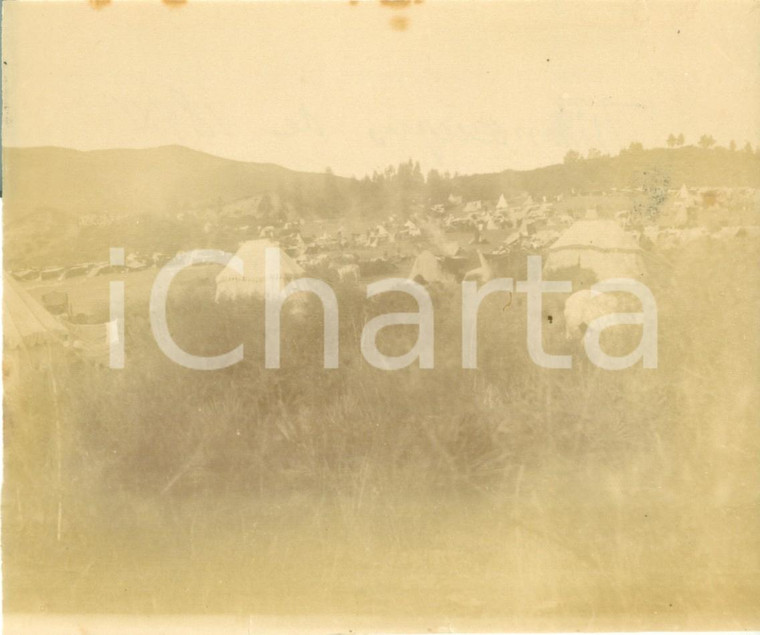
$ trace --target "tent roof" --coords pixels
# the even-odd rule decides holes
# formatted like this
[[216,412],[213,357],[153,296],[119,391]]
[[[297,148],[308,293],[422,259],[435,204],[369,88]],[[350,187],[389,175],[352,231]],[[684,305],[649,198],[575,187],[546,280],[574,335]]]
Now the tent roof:
[[637,252],[641,250],[636,240],[622,229],[614,220],[597,219],[595,220],[579,220],[569,227],[550,247],[550,251],[581,249],[587,249],[611,252]]
[[[266,279],[265,256],[267,248],[279,248],[278,244],[266,239],[248,241],[242,244],[235,255],[242,260],[244,269],[243,276],[228,264],[215,278],[217,283],[233,280],[262,281]],[[287,278],[299,277],[306,272],[280,247],[280,278]]]
[[644,274],[645,268],[641,250],[636,240],[622,229],[615,221],[595,219],[578,221],[568,228],[550,248],[544,267],[544,271],[555,271],[570,267],[578,267],[592,271],[599,280],[615,277],[631,277],[636,278]]
[[441,282],[449,282],[453,281],[453,277],[445,272],[442,268],[438,259],[430,250],[424,250],[416,257],[409,275],[409,279],[415,280],[421,277],[426,283]]
[[4,275],[3,302],[3,338],[5,347],[11,349],[26,348],[61,341],[67,334],[65,327],[39,304],[18,282],[8,275]]

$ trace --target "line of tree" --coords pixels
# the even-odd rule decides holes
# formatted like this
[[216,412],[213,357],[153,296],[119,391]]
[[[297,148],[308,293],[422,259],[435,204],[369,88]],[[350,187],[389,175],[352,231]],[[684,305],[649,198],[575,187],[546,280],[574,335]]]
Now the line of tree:
[[[563,162],[566,164],[571,164],[585,159],[590,160],[603,158],[607,158],[611,155],[601,153],[597,148],[590,148],[585,156],[579,151],[572,149],[565,154]],[[666,138],[666,144],[668,148],[678,148],[686,145],[685,137],[683,133],[676,135],[672,133]],[[703,134],[695,144],[701,148],[706,149],[717,147],[717,142],[713,136],[709,134]],[[632,141],[628,146],[620,151],[620,154],[642,152],[644,149],[643,143],[636,141]],[[760,144],[754,148],[748,140],[743,147],[741,152],[760,155]],[[738,146],[735,140],[731,140],[726,148],[732,152],[738,151]]]
[[[498,187],[494,184],[500,177],[484,175],[461,176],[457,173],[432,169],[424,174],[419,161],[409,159],[396,165],[390,165],[362,178],[343,179],[336,176],[330,168],[325,169],[323,186],[308,206],[320,216],[337,216],[354,213],[369,217],[381,216],[392,212],[403,217],[428,205],[446,203],[451,195],[463,196],[466,200],[493,197],[510,187],[508,177]],[[598,148],[590,148],[584,155],[576,150],[569,150],[564,158],[564,165],[581,164],[587,161],[612,160],[611,155],[602,153]],[[732,140],[726,148],[719,148],[713,135],[703,134],[695,145],[703,150],[720,149],[724,151],[737,152],[737,144]],[[628,146],[622,149],[617,156],[622,157],[639,155],[646,150],[640,141],[632,141]],[[685,146],[687,141],[683,133],[669,135],[666,140],[667,147],[673,149]],[[298,189],[287,197],[300,210],[304,202]],[[748,141],[741,151],[753,156],[760,156],[760,147],[754,148]],[[580,178],[577,173],[573,178]]]

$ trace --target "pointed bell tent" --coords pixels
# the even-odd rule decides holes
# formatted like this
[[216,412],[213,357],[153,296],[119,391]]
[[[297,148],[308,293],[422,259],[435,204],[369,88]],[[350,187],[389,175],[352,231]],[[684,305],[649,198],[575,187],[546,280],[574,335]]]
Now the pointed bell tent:
[[[242,274],[229,264],[216,276],[216,300],[225,299],[236,299],[250,297],[264,297],[266,293],[266,283],[268,275],[265,264],[266,260],[266,249],[271,248],[278,248],[277,244],[265,239],[248,241],[242,244],[235,255],[243,262],[243,270]],[[304,269],[282,250],[279,251],[279,279],[275,281],[281,288],[294,279],[305,275]]]
[[624,231],[615,221],[606,219],[587,219],[574,222],[551,246],[543,269],[547,273],[568,269],[578,268],[592,271],[598,280],[620,277],[640,279],[646,272],[641,248],[633,236]]

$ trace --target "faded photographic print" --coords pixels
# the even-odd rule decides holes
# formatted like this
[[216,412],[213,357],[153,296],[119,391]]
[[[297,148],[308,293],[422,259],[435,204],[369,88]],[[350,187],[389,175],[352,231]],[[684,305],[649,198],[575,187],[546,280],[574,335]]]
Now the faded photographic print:
[[3,420],[2,575],[6,633],[315,633],[748,630],[760,628],[760,9],[757,2],[517,2],[502,0],[215,1],[211,0],[7,0],[3,4]]

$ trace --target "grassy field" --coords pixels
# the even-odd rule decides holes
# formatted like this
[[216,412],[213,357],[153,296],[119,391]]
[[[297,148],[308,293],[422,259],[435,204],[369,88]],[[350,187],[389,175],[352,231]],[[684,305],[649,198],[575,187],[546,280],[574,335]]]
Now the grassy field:
[[[748,628],[758,626],[759,569],[757,378],[760,360],[756,335],[760,302],[756,242],[695,243],[661,260],[648,281],[659,305],[659,369],[606,372],[589,365],[580,349],[565,343],[560,321],[545,325],[546,348],[575,354],[572,371],[547,371],[531,364],[525,346],[525,307],[519,294],[509,309],[495,296],[481,306],[479,370],[462,370],[458,289],[435,289],[436,369],[386,372],[370,368],[359,352],[359,333],[369,316],[409,307],[404,297],[367,302],[361,289],[340,287],[341,359],[338,370],[323,370],[320,314],[285,318],[281,370],[264,370],[261,303],[214,304],[213,268],[198,267],[177,283],[169,302],[170,325],[177,342],[196,354],[219,353],[245,341],[246,360],[229,369],[207,373],[185,370],[162,356],[150,334],[146,301],[151,271],[128,276],[127,365],[121,372],[93,366],[61,352],[54,360],[55,394],[45,368],[30,373],[5,403],[4,576],[6,612],[225,613],[354,615],[386,620],[430,616],[431,627],[451,619],[464,628],[481,620],[516,628],[550,623],[552,628]],[[398,328],[382,333],[381,350],[402,351],[416,335],[412,329]],[[97,302],[107,287],[105,277],[92,287],[71,283],[72,302]]]

